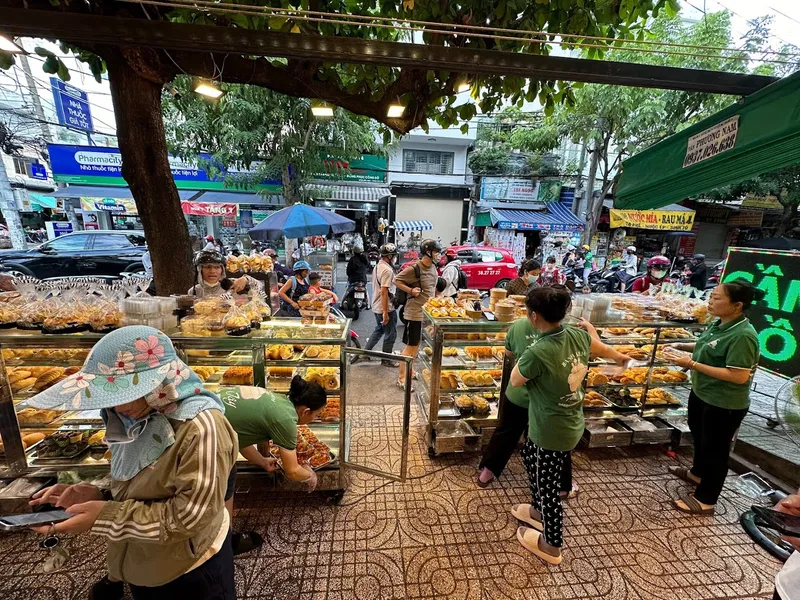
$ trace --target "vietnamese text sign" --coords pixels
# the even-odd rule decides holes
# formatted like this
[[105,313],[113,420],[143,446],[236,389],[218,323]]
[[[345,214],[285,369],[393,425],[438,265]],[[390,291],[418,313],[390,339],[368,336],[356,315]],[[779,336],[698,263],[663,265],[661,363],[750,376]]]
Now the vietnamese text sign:
[[559,202],[562,189],[562,181],[555,181],[547,180],[539,183],[538,196],[538,201],[547,203],[548,202]]
[[232,203],[210,203],[187,201],[182,201],[181,206],[184,214],[202,216],[217,216],[225,218],[236,217],[238,213],[238,204]]
[[[128,186],[121,173],[122,159],[119,149],[105,147],[47,144],[54,179],[59,182],[77,184]],[[181,189],[221,190],[226,188],[222,178],[209,179],[207,172],[195,161],[185,161],[178,157],[169,155],[170,168],[177,187]],[[255,188],[273,191],[282,190],[280,181],[265,180]],[[212,157],[208,154],[201,154],[199,159],[209,161]],[[231,169],[230,172],[247,173],[243,170],[238,171]]]
[[800,375],[800,355],[798,351],[798,341],[800,330],[800,254],[788,252],[740,248],[730,248],[722,278],[723,283],[743,279],[765,291],[766,296],[748,311],[748,317],[758,333],[761,355],[759,363],[762,367],[788,377]]
[[57,77],[50,77],[50,83],[59,124],[75,129],[91,132],[93,128],[90,106],[87,93],[76,87],[62,81]]
[[704,205],[702,204],[696,207],[696,215],[695,220],[701,222],[708,223],[723,224],[727,223],[731,213],[730,209],[724,207]]
[[338,158],[328,154],[323,159],[326,171],[314,175],[314,179],[331,179],[343,181],[359,181],[386,182],[387,158],[382,156],[363,154],[359,158],[349,161]]
[[709,128],[693,136],[688,139],[686,154],[683,163],[683,169],[714,157],[735,147],[738,130],[739,114]]
[[761,227],[764,213],[758,210],[742,210],[731,215],[728,221],[728,226],[751,227]]
[[81,197],[81,208],[85,211],[103,211],[121,214],[137,215],[138,211],[135,202],[132,198],[109,198],[87,197]]
[[525,202],[532,202],[537,200],[537,195],[538,183],[529,178],[484,177],[481,179],[481,200],[509,200]]
[[628,210],[610,209],[610,225],[611,229],[623,227],[670,231],[690,231],[694,222],[695,212],[690,210],[684,211],[649,210]]
[[773,195],[759,196],[752,194],[747,194],[743,200],[741,206],[749,208],[759,208],[777,210],[783,210],[783,207],[777,197]]

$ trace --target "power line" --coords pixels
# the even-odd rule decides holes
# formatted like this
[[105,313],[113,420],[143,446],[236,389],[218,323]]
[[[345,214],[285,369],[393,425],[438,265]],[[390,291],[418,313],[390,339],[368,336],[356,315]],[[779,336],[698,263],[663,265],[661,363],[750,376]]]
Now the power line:
[[[2,110],[15,115],[16,117],[30,121],[49,125],[66,129],[76,133],[83,130],[77,130],[66,125],[60,123],[38,118],[17,109],[11,108],[6,108]],[[117,134],[95,130],[90,132],[82,132],[84,133],[88,133],[117,138]]]
[[787,18],[796,23],[800,24],[800,21],[799,21],[791,16],[784,13],[773,7],[769,6],[768,8],[769,8],[775,12]]
[[[750,25],[755,25],[757,21],[748,19],[720,2],[719,0],[715,0],[719,6],[728,11],[732,14],[742,19]],[[788,42],[782,38],[775,34],[770,31],[770,35],[776,39],[780,41],[789,46],[795,46],[795,44]],[[705,15],[706,11],[692,4],[687,0],[686,0],[688,4]],[[790,64],[797,64],[795,63],[787,63]],[[793,53],[791,56],[795,56]]]

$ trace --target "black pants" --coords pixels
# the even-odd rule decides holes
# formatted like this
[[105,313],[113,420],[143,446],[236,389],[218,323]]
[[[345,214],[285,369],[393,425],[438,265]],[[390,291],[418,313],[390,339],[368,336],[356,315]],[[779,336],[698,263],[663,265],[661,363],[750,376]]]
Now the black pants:
[[531,506],[541,513],[544,538],[548,544],[560,548],[563,544],[563,510],[559,493],[559,489],[565,467],[566,459],[571,455],[569,451],[546,450],[533,443],[529,439],[523,447],[521,453],[529,478],[532,499]]
[[[496,477],[500,477],[515,449],[523,433],[528,429],[528,410],[509,401],[504,395],[501,400],[503,404],[501,421],[495,430],[484,453],[478,469],[488,468]],[[569,492],[572,488],[572,465],[570,452],[566,459],[558,491]]]
[[702,504],[715,505],[722,490],[727,473],[730,448],[734,435],[747,412],[747,409],[726,409],[713,406],[703,401],[692,390],[688,403],[688,425],[693,436],[694,448],[694,455],[691,473],[702,480],[695,490],[695,498]]
[[234,579],[234,567],[230,533],[217,554],[197,568],[162,586],[154,587],[145,587],[130,585],[131,592],[134,600],[175,600],[181,598],[191,598],[199,600],[235,600],[236,594]]

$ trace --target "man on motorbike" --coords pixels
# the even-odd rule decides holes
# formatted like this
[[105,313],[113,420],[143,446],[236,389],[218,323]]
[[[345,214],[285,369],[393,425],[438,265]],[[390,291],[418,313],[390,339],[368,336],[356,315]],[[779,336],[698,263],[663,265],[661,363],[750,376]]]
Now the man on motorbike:
[[633,283],[632,293],[646,293],[653,287],[660,291],[661,284],[665,281],[670,281],[666,278],[671,261],[665,256],[654,256],[647,261],[647,275],[636,279]]
[[348,283],[351,284],[362,282],[367,283],[367,274],[369,267],[369,262],[363,251],[363,246],[355,245],[353,248],[353,255],[349,261],[346,268],[346,273],[348,277]]
[[700,291],[704,291],[708,280],[708,274],[705,262],[706,256],[698,253],[693,256],[688,268],[690,272],[689,277],[689,285],[694,288]]

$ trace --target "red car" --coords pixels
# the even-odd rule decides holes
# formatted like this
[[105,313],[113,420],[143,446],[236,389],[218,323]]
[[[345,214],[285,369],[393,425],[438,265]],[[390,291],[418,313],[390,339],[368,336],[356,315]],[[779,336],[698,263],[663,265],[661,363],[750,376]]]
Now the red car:
[[[488,290],[494,287],[505,288],[509,281],[518,276],[518,268],[510,251],[502,248],[467,246],[453,246],[448,248],[456,251],[457,256],[461,263],[461,267],[467,277],[468,285],[472,288],[482,290]],[[443,255],[439,267],[440,274],[446,261]],[[413,264],[414,260],[403,264],[401,270]]]

